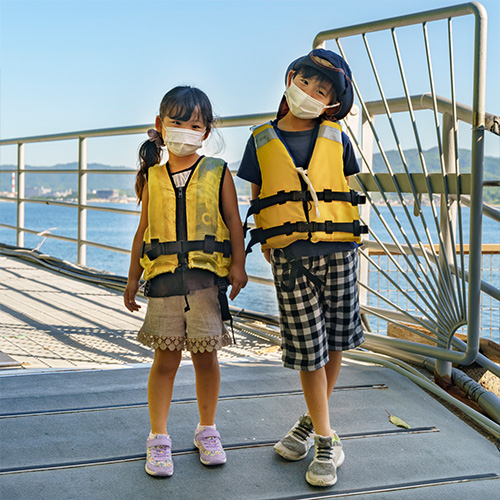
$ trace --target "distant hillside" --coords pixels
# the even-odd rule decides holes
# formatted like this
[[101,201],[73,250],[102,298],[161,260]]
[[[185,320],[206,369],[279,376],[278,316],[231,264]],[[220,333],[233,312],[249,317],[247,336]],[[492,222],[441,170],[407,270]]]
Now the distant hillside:
[[[484,160],[484,179],[500,179],[500,158],[490,157],[486,156]],[[437,172],[441,171],[438,147],[423,152],[423,154],[428,172]],[[411,172],[421,172],[421,161],[417,149],[404,151],[405,158]],[[403,172],[403,164],[399,152],[395,151],[387,151],[386,155],[392,168],[396,172]],[[471,158],[471,151],[463,149],[459,151],[459,163],[461,172],[470,172]],[[387,171],[384,161],[380,153],[374,154],[374,168],[375,172],[383,172]]]
[[[93,170],[100,170],[105,169],[110,171],[124,169],[130,170],[133,174],[88,174],[88,190],[103,189],[114,189],[130,191],[132,193],[134,188],[135,176],[133,175],[136,171],[126,167],[113,167],[106,165],[95,163],[88,164],[88,169]],[[69,189],[77,192],[78,184],[78,179],[77,175],[69,173],[65,174],[45,174],[36,172],[40,167],[35,167],[27,165],[26,168],[34,171],[26,174],[26,188],[44,187],[56,191],[63,191]],[[1,169],[16,168],[12,165],[2,165],[0,168],[0,191],[10,191],[11,183],[11,173],[1,173]],[[53,169],[77,170],[79,165],[76,162],[72,163],[55,165],[51,167],[42,167]]]
[[[100,189],[116,189],[126,191],[133,196],[135,177],[135,171],[125,167],[113,167],[96,163],[87,165],[90,170],[103,169],[126,169],[131,171],[132,175],[116,174],[89,174],[88,179],[89,190]],[[36,172],[37,167],[26,166],[34,172],[26,176],[26,188],[43,187],[49,188],[54,191],[61,191],[69,189],[77,190],[77,176],[73,174],[41,174]],[[485,157],[484,166],[484,180],[500,180],[500,158],[490,157]],[[440,172],[439,156],[437,147],[424,152],[424,156],[428,172]],[[404,153],[410,172],[421,172],[421,164],[418,151],[414,149],[405,151]],[[484,193],[485,202],[492,204],[500,205],[500,187],[485,188]],[[14,165],[1,165],[0,170],[0,191],[10,191],[11,185],[11,175],[7,173],[1,173],[2,169],[14,168]],[[403,165],[399,153],[395,151],[388,151],[386,155],[392,167],[395,172],[403,172]],[[459,159],[461,172],[470,172],[471,154],[470,150],[460,150]],[[250,183],[234,177],[239,196],[250,195]],[[380,154],[374,154],[374,172],[386,172],[385,164]],[[77,162],[44,168],[77,170]],[[240,162],[236,162],[229,165],[232,170],[237,170]]]

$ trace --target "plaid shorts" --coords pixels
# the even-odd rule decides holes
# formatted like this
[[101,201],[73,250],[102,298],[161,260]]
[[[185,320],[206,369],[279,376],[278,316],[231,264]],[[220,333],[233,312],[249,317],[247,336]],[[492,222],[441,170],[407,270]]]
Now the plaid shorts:
[[358,256],[357,249],[320,256],[297,258],[302,265],[314,276],[320,279],[323,283],[315,283],[305,274],[298,276],[292,291],[283,290],[283,282],[289,283],[291,265],[282,251],[276,249],[271,252],[271,262],[280,313],[280,323],[282,342],[282,358],[285,367],[303,371],[314,371],[325,365],[329,360],[328,351],[341,351],[351,349],[361,344],[364,340],[360,314],[357,284],[357,274]]

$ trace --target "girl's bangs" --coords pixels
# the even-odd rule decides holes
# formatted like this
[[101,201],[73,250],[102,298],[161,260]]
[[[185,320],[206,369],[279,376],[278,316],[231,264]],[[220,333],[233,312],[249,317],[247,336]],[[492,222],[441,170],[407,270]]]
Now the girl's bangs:
[[183,121],[188,121],[192,118],[193,112],[199,107],[192,102],[181,102],[186,100],[180,100],[182,101],[173,102],[169,105],[167,107],[165,111],[167,116],[172,119]]

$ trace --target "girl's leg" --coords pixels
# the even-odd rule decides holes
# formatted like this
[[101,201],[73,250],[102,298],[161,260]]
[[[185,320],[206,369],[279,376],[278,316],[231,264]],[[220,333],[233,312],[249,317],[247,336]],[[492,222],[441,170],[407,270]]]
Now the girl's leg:
[[327,436],[332,435],[330,423],[327,392],[328,388],[327,370],[323,367],[315,371],[301,371],[300,374],[301,383],[309,413],[316,433],[322,436]]
[[171,351],[167,349],[166,350],[156,349],[155,352],[153,364],[150,371],[148,383],[148,398],[151,427],[152,434],[167,434],[167,422],[172,395],[175,376],[181,360],[182,352],[177,350]]
[[220,370],[217,355],[215,348],[212,352],[192,353],[192,359],[195,371],[196,381],[196,389],[200,420],[200,424],[205,426],[214,425],[217,405],[220,387]]

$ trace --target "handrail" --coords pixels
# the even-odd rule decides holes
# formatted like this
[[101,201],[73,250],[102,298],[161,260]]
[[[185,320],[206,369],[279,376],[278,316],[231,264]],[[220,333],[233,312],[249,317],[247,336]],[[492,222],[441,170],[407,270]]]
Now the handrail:
[[[0,146],[5,145],[23,144],[64,140],[78,139],[83,137],[90,138],[125,135],[144,134],[152,125],[140,125],[86,130],[64,133],[4,139],[0,139]],[[221,117],[218,126],[220,128],[227,128],[243,126],[249,126],[265,122],[275,118],[275,113],[261,113],[259,114],[252,114]],[[433,110],[432,97],[429,93],[411,96],[412,106],[417,110]],[[500,117],[489,113],[485,113],[486,130],[500,136]],[[457,102],[457,116],[459,120],[472,125],[473,111],[471,107]],[[391,112],[408,112],[407,102],[405,97],[388,99],[388,102]],[[373,101],[367,101],[366,106],[371,115],[378,115],[385,114],[383,99]],[[452,114],[452,102],[445,97],[437,96],[438,110],[442,113]],[[91,173],[98,173],[129,174],[136,171],[132,169],[118,169],[108,170],[86,169],[82,172]],[[77,169],[50,169],[36,168],[37,173],[75,173]],[[1,169],[0,172],[17,172],[17,169]],[[33,169],[22,169],[21,172],[33,172]]]
[[[147,132],[153,125],[151,124],[140,125],[87,130],[65,133],[5,139],[0,140],[0,146],[7,145],[57,141],[83,138],[91,138],[112,136],[142,134]],[[220,128],[237,127],[258,124],[275,118],[275,113],[260,113],[258,114],[237,115],[221,118],[217,126]],[[94,172],[92,169],[88,172]]]
[[370,33],[377,32],[384,29],[403,27],[421,23],[445,19],[451,17],[458,17],[473,14],[481,19],[486,19],[486,12],[483,6],[476,2],[472,2],[464,4],[441,8],[433,10],[384,19],[378,21],[363,23],[346,27],[323,31],[317,34],[313,42],[313,47],[317,48],[329,40],[357,35],[361,33]]

